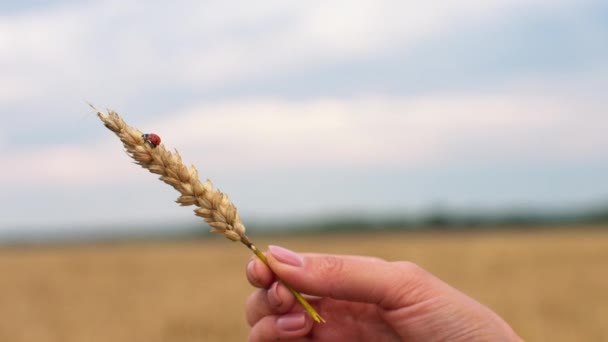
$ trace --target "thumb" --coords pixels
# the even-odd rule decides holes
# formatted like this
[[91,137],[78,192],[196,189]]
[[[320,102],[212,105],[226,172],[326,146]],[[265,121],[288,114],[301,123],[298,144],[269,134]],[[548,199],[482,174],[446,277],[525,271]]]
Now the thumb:
[[317,254],[298,254],[290,250],[277,246],[269,246],[268,260],[271,268],[276,275],[299,291],[307,294],[343,300],[372,303],[388,310],[411,305],[422,302],[436,295],[441,286],[441,281],[413,263],[407,262],[388,262],[377,258],[357,256],[348,256]]

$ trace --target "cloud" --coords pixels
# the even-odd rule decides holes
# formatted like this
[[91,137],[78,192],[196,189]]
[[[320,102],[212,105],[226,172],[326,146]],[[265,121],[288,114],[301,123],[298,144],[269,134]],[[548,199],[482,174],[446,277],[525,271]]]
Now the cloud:
[[[574,160],[587,157],[594,158],[600,157],[599,146],[608,147],[608,142],[600,128],[608,126],[608,119],[600,117],[601,107],[591,108],[572,99],[558,100],[550,96],[453,94],[412,98],[378,96],[349,100],[328,99],[307,103],[294,103],[269,99],[255,99],[237,104],[204,105],[171,115],[171,120],[162,121],[155,125],[163,130],[168,142],[183,146],[190,155],[198,152],[196,146],[200,146],[215,162],[230,165],[255,162],[267,167],[273,164],[286,163],[290,165],[335,165],[418,166],[429,163],[451,162],[459,158],[467,160],[482,156],[489,159],[538,158]],[[582,119],[582,115],[596,119],[587,121]],[[591,112],[580,114],[582,110]]]
[[[510,83],[493,91],[460,91],[410,96],[398,96],[363,94],[357,97],[333,97],[299,100],[264,97],[246,97],[211,103],[204,102],[166,112],[155,118],[139,118],[128,112],[120,112],[129,123],[143,130],[160,134],[167,147],[178,147],[186,162],[201,166],[215,174],[225,173],[258,172],[265,169],[286,167],[313,168],[349,167],[358,168],[416,168],[465,162],[522,161],[561,161],[574,163],[591,160],[603,160],[608,143],[604,128],[608,126],[601,89],[605,89],[606,75],[600,73],[566,80],[528,79]],[[10,186],[16,183],[81,185],[88,184],[122,184],[133,181],[140,170],[126,162],[127,156],[119,153],[120,143],[108,133],[99,135],[97,140],[83,140],[76,144],[31,144],[15,148],[7,148],[5,140],[2,164],[13,166],[4,170],[0,182]],[[83,128],[87,136],[104,129],[95,122]]]
[[[271,217],[295,215],[316,215],[320,212],[361,208],[372,211],[402,208],[423,208],[437,200],[459,205],[505,205],[536,200],[548,203],[598,198],[605,189],[591,185],[602,177],[592,167],[606,161],[604,152],[608,147],[605,129],[608,125],[603,103],[594,97],[582,96],[560,97],[536,84],[534,93],[529,93],[526,86],[497,93],[462,92],[410,97],[369,95],[356,98],[331,98],[299,101],[271,98],[248,98],[221,103],[196,105],[189,108],[166,113],[163,119],[133,120],[129,112],[120,113],[129,123],[143,130],[159,133],[168,147],[178,147],[185,163],[197,165],[202,178],[208,177],[234,198],[250,217]],[[4,150],[0,159],[3,166],[0,184],[6,195],[5,208],[12,208],[0,224],[0,230],[19,224],[58,224],[64,222],[104,222],[162,218],[168,221],[183,219],[185,213],[165,204],[176,196],[172,188],[160,185],[122,153],[120,142],[99,124],[93,128],[105,132],[102,139],[70,145],[38,145]],[[577,181],[571,171],[590,176]],[[323,199],[318,198],[319,188],[324,190]],[[95,203],[100,203],[105,210],[96,210]],[[369,203],[369,193],[375,197],[374,203]],[[65,216],[65,208],[70,208],[70,217]],[[29,198],[35,198],[34,204],[26,204]],[[270,204],[278,198],[282,198],[279,204]],[[37,216],[27,217],[32,210]],[[525,171],[530,164],[532,172]]]
[[447,31],[453,31],[477,23],[490,23],[523,8],[535,12],[566,10],[574,6],[585,6],[573,1],[457,1],[439,6],[430,2],[371,1],[338,1],[318,7],[309,2],[295,4],[273,1],[257,4],[246,2],[228,5],[218,2],[185,1],[173,6],[162,6],[152,3],[143,7],[134,2],[98,1],[75,5],[67,4],[36,11],[23,11],[3,19],[0,25],[0,71],[3,75],[0,85],[5,91],[0,96],[0,105],[22,104],[35,98],[57,101],[68,93],[84,99],[94,93],[101,98],[117,99],[152,88],[169,88],[177,86],[216,88],[239,82],[270,78],[296,70],[301,71],[319,66],[365,59],[409,46],[413,42]]
[[[11,166],[3,168],[0,184],[8,188],[51,186],[69,188],[78,188],[84,186],[101,186],[109,184],[123,184],[131,182],[137,182],[137,168],[130,164],[131,160],[125,153],[120,151],[122,144],[108,133],[103,139],[87,143],[75,144],[51,144],[45,145],[33,144],[16,148],[5,148],[0,159],[1,164]],[[98,128],[102,131],[103,127],[100,123]]]
[[[183,155],[204,165],[220,165],[217,169],[278,167],[282,165],[367,166],[417,166],[482,158],[493,160],[522,158],[572,160],[601,157],[608,144],[603,128],[608,126],[601,102],[587,96],[559,97],[559,91],[527,93],[528,88],[525,83],[520,89],[486,94],[460,92],[412,97],[376,96],[371,95],[354,98],[332,98],[298,101],[268,98],[246,98],[225,103],[201,104],[166,114],[163,119],[130,122],[130,113],[121,113],[130,124],[159,133],[167,146],[179,147]],[[20,149],[3,157],[3,164],[14,166],[8,179],[23,181],[56,182],[69,184],[116,181],[128,174],[127,164],[118,160],[127,158],[118,152],[119,144],[104,135],[103,140],[81,145],[54,145]]]
[[[217,44],[206,45],[203,40],[201,48],[184,57],[188,68],[179,74],[191,84],[220,86],[232,82],[262,78],[295,70],[301,71],[319,66],[370,59],[376,56],[406,49],[413,44],[431,36],[475,26],[495,25],[498,18],[505,18],[523,9],[540,14],[548,10],[554,13],[582,4],[568,1],[542,1],[459,1],[438,5],[434,3],[391,1],[337,1],[316,6],[309,2],[295,7],[278,7],[279,10],[261,14],[251,27],[241,26],[242,30],[251,30],[260,34],[243,35],[241,30],[220,30],[216,34],[222,41]],[[265,30],[260,30],[261,22],[269,22]],[[283,18],[278,25],[273,18]]]

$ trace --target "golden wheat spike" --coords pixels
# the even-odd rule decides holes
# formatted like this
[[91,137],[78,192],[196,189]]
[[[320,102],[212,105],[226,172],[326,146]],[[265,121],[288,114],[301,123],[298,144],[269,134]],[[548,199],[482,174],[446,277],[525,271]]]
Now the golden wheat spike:
[[[159,179],[176,189],[180,194],[176,202],[183,206],[196,205],[195,215],[202,217],[211,227],[211,231],[222,234],[231,241],[240,241],[249,248],[268,266],[268,262],[264,255],[249,239],[245,234],[245,227],[241,221],[236,208],[226,194],[214,189],[211,181],[207,180],[203,184],[199,179],[197,170],[194,166],[186,167],[177,151],[173,153],[168,151],[157,136],[158,140],[153,142],[149,139],[148,135],[126,124],[115,111],[101,112],[91,105],[101,120],[107,128],[116,134],[123,144],[126,151],[135,161],[139,165],[153,173],[159,175]],[[325,321],[307,301],[293,287],[278,279],[286,286],[309,313],[315,321],[320,323]]]

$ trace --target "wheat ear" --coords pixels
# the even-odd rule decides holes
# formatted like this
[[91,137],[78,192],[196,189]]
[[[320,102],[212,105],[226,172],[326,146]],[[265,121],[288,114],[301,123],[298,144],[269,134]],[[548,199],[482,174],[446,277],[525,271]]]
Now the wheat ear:
[[[181,194],[176,201],[183,206],[193,205],[197,207],[194,211],[196,215],[202,217],[211,227],[211,231],[222,234],[227,238],[233,241],[239,241],[249,248],[269,267],[269,264],[265,256],[249,239],[245,233],[245,227],[241,221],[236,208],[227,195],[218,190],[214,190],[212,182],[207,180],[203,184],[199,179],[197,170],[194,166],[186,167],[183,163],[181,157],[177,151],[171,152],[166,149],[163,144],[155,146],[147,142],[142,132],[126,124],[124,120],[114,111],[110,111],[106,114],[99,111],[91,105],[105,126],[117,135],[122,142],[127,153],[134,159],[136,163],[154,173],[159,175],[159,179],[170,185]],[[291,292],[312,317],[315,321],[320,323],[325,321],[303,297],[303,296],[290,285],[279,279]]]

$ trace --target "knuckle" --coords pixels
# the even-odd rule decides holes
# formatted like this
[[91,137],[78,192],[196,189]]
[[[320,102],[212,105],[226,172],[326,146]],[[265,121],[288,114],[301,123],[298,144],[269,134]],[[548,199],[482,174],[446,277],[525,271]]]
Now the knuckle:
[[260,310],[264,307],[264,299],[266,296],[265,290],[258,289],[249,295],[246,301],[246,317],[247,321],[250,326],[254,326],[259,320],[263,314]]
[[430,273],[420,266],[412,262],[406,261],[395,262],[395,266],[396,266],[400,275],[397,279],[400,279],[400,285],[394,289],[396,296],[401,303],[407,303],[411,304],[421,302],[436,295],[437,290],[434,278]]
[[396,263],[397,268],[401,279],[407,280],[408,288],[412,288],[423,287],[428,284],[430,279],[429,274],[427,271],[417,264],[412,262],[406,261],[401,261]]
[[276,323],[277,316],[271,317],[266,317],[262,319],[254,325],[250,331],[247,341],[253,342],[254,341],[283,341],[281,333],[277,330]]
[[341,272],[343,268],[344,264],[343,260],[341,258],[334,256],[325,256],[318,259],[315,268],[322,276],[336,274]]
[[421,276],[422,276],[427,273],[424,269],[415,263],[408,261],[399,261],[394,263],[394,264],[398,269],[400,273],[406,274],[411,277],[412,276],[416,277]]
[[328,290],[328,295],[331,297],[335,297],[337,292],[339,292],[341,288],[343,288],[345,279],[342,275],[344,267],[344,261],[340,257],[334,256],[324,256],[319,258],[314,266],[316,270],[310,273],[315,275],[315,282],[324,283]]
[[386,260],[379,257],[373,256],[368,256],[370,257],[365,257],[370,261],[376,263],[385,263],[386,261]]

